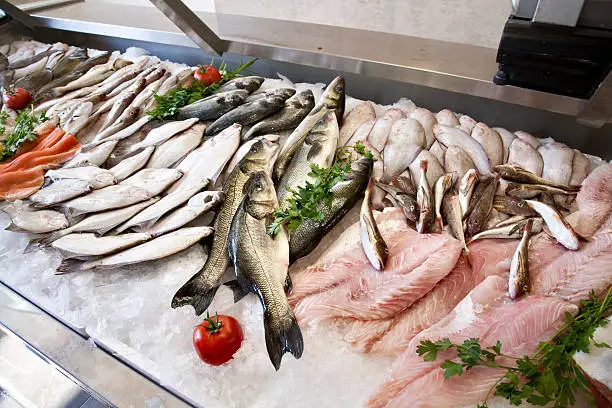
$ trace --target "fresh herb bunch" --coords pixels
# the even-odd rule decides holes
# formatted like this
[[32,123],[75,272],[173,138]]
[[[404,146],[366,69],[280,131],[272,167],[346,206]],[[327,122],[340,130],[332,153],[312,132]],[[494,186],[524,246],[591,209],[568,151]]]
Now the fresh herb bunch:
[[[27,141],[35,141],[37,136],[34,130],[38,125],[48,120],[44,112],[37,116],[34,115],[31,109],[24,109],[18,113],[14,126],[10,135],[0,142],[2,146],[0,154],[0,161],[4,161],[14,156],[19,148]],[[0,135],[3,135],[6,130],[5,126],[9,115],[0,115]]]
[[332,204],[332,188],[338,183],[345,180],[350,172],[352,161],[346,150],[352,149],[364,156],[373,159],[372,153],[366,150],[363,144],[358,142],[353,146],[346,146],[338,149],[335,160],[330,168],[323,168],[315,164],[310,164],[311,172],[307,175],[315,180],[307,181],[305,185],[294,189],[287,189],[291,194],[288,200],[288,209],[278,210],[274,213],[275,218],[268,228],[268,234],[272,236],[277,234],[282,225],[286,225],[290,232],[295,231],[305,219],[323,220],[325,215],[320,204],[322,203],[325,207],[330,208]]
[[208,85],[195,81],[187,87],[180,86],[173,89],[164,95],[154,95],[156,107],[146,113],[154,119],[163,120],[171,119],[178,111],[182,107],[195,102],[208,96],[220,88],[223,84],[240,76],[239,74],[251,66],[257,59],[253,59],[245,63],[240,65],[232,71],[228,71],[226,62],[222,62],[219,67],[219,72],[221,72],[222,80],[218,82]]
[[6,125],[9,118],[9,117],[8,113],[4,112],[0,112],[0,136],[4,134],[6,130]]
[[[592,291],[589,300],[582,301],[582,310],[576,317],[566,314],[567,321],[548,342],[540,344],[536,353],[532,356],[512,357],[501,353],[502,345],[499,340],[494,346],[483,348],[475,338],[466,340],[461,344],[454,344],[447,338],[434,342],[429,340],[421,341],[416,351],[426,361],[435,361],[439,351],[456,349],[459,362],[445,360],[440,367],[444,370],[445,379],[460,375],[474,367],[479,366],[504,369],[505,373],[490,389],[484,401],[478,408],[488,408],[487,402],[491,394],[504,397],[512,404],[517,406],[524,402],[540,406],[553,402],[555,408],[563,408],[575,404],[575,392],[581,390],[589,392],[589,386],[584,372],[572,358],[577,351],[589,353],[589,344],[602,348],[610,348],[608,344],[595,342],[593,338],[595,330],[608,324],[606,318],[612,311],[612,287],[603,300],[598,301]],[[514,365],[507,365],[499,362],[498,357],[514,361]]]

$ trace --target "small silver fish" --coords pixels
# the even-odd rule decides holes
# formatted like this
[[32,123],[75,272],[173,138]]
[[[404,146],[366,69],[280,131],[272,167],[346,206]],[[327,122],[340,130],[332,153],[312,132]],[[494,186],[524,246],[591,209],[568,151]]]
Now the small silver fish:
[[179,133],[186,130],[195,124],[199,120],[196,118],[192,118],[181,121],[175,121],[167,123],[150,131],[147,135],[144,140],[131,146],[128,151],[131,152],[135,152],[142,148],[159,145],[170,138]]
[[87,181],[75,179],[65,179],[63,180],[59,180],[46,187],[41,189],[29,197],[29,200],[33,203],[36,208],[42,208],[54,205],[85,194],[93,190],[93,186],[89,183]]
[[70,217],[75,217],[82,214],[104,211],[112,209],[124,207],[143,201],[147,200],[152,197],[149,192],[142,188],[129,185],[112,185],[99,190],[96,190],[82,197],[76,198],[61,204]]
[[578,237],[569,223],[568,223],[563,216],[550,206],[538,201],[530,200],[526,200],[529,206],[539,214],[543,218],[546,225],[553,236],[558,242],[568,249],[573,250],[577,250],[579,247],[579,242]]
[[371,197],[375,182],[373,178],[370,178],[361,207],[360,214],[360,232],[361,244],[365,254],[371,264],[375,269],[380,271],[385,269],[389,254],[388,247],[377,226],[372,210]]
[[64,215],[58,212],[49,210],[32,211],[26,204],[19,200],[12,202],[5,202],[0,209],[10,216],[11,222],[9,226],[4,229],[16,232],[24,232],[40,234],[54,231],[68,227],[69,223]]
[[137,107],[128,107],[114,123],[96,135],[91,144],[98,144],[98,142],[105,141],[105,139],[114,134],[124,129],[134,123],[138,117],[140,113],[140,109]]
[[113,173],[108,170],[100,168],[96,166],[83,166],[85,167],[67,168],[62,168],[54,170],[48,170],[45,176],[52,180],[69,179],[74,179],[83,180],[90,184],[95,189],[99,189],[116,183],[117,181]]
[[159,145],[156,149],[146,166],[148,168],[166,168],[170,167],[179,161],[192,151],[199,146],[202,140],[206,126],[203,124],[195,124],[195,125]]
[[155,149],[154,145],[144,149],[137,154],[122,160],[116,165],[108,170],[114,175],[118,182],[120,182],[128,177],[145,166],[152,154]]
[[121,251],[151,239],[151,234],[139,233],[131,233],[113,236],[109,236],[99,237],[92,233],[73,233],[60,238],[54,241],[50,246],[58,250],[64,259],[99,256],[108,255],[116,252]]
[[529,219],[524,227],[522,238],[511,260],[508,287],[509,285],[509,297],[514,300],[527,293],[529,289],[529,277],[528,254],[529,239],[531,235],[532,220]]
[[97,146],[86,152],[82,151],[64,165],[63,168],[81,167],[87,165],[101,166],[108,158],[114,149],[118,142],[116,141],[108,141]]
[[152,196],[159,195],[177,180],[182,177],[183,172],[177,169],[161,168],[155,168],[151,169],[143,169],[121,182],[120,185],[125,185],[138,187],[147,191]]
[[447,173],[440,177],[439,177],[434,186],[434,193],[435,215],[435,220],[436,228],[441,231],[444,227],[441,211],[442,203],[444,196],[454,183],[454,173]]

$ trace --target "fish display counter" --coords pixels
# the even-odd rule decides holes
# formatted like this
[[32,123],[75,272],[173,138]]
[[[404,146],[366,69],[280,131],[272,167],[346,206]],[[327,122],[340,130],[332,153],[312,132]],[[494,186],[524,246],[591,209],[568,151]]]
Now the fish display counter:
[[[138,8],[151,19],[110,16],[117,5],[105,8],[106,27],[97,2],[67,4],[23,16],[17,11],[0,26],[3,98],[0,176],[0,355],[8,368],[0,368],[1,403],[29,406],[266,407],[345,407],[510,406],[508,394],[528,405],[561,400],[562,380],[553,392],[527,371],[509,365],[508,356],[531,356],[535,369],[566,380],[575,396],[562,406],[587,407],[586,377],[566,379],[564,368],[542,359],[560,351],[572,369],[590,377],[604,395],[611,378],[599,364],[610,356],[603,348],[590,354],[566,340],[570,335],[586,341],[606,339],[605,320],[612,310],[611,274],[612,151],[607,140],[612,124],[591,128],[576,121],[586,102],[580,99],[488,83],[475,65],[470,79],[455,72],[427,70],[404,61],[393,68],[393,55],[368,61],[369,50],[315,48],[266,44],[239,39],[238,22],[255,21],[242,17],[219,19],[216,31],[238,29],[218,42],[181,7],[171,9],[175,18],[197,28],[197,37],[181,33],[164,19],[165,9]],[[339,27],[325,27],[330,33],[402,41],[391,35]],[[504,388],[505,370],[533,381],[533,390]],[[23,89],[29,101],[21,103],[16,90]],[[314,33],[312,24],[300,23],[299,28]],[[47,387],[39,394],[28,382]],[[579,367],[571,357],[580,351]],[[44,363],[30,359],[33,351]],[[538,352],[539,342],[551,344]]]

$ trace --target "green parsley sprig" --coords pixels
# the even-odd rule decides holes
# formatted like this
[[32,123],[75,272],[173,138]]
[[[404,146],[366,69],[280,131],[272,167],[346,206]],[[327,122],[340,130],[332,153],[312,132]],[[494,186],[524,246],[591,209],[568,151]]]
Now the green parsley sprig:
[[179,86],[173,89],[164,95],[154,95],[156,103],[155,108],[146,113],[154,119],[163,120],[171,119],[178,111],[182,107],[195,102],[208,96],[217,90],[224,84],[240,76],[240,73],[250,67],[257,59],[253,59],[245,63],[240,65],[232,71],[228,71],[226,62],[222,62],[219,67],[222,79],[221,81],[208,85],[195,81],[190,85],[186,87]]
[[[0,162],[9,159],[14,156],[19,148],[27,141],[32,141],[36,140],[37,136],[34,130],[38,125],[48,120],[44,112],[38,116],[34,115],[31,109],[24,109],[18,113],[15,123],[11,133],[4,140],[0,141],[2,148],[0,155]],[[6,130],[5,126],[7,122],[8,116],[0,115],[0,135],[4,134]]]
[[[513,357],[501,353],[502,345],[499,340],[494,346],[483,348],[479,343],[479,339],[474,338],[466,340],[461,344],[454,344],[447,338],[434,342],[429,340],[421,341],[416,351],[426,361],[435,361],[439,352],[455,348],[459,362],[446,359],[440,366],[444,371],[445,380],[460,375],[474,367],[481,366],[507,370],[492,387],[482,404],[477,405],[478,408],[488,408],[487,402],[491,394],[503,397],[512,404],[518,406],[525,401],[538,406],[543,406],[552,402],[555,408],[564,408],[575,404],[575,393],[581,389],[589,394],[589,385],[584,372],[573,359],[574,354],[579,351],[588,353],[591,342],[595,347],[610,348],[608,344],[595,342],[593,338],[595,330],[608,324],[606,317],[612,313],[612,287],[603,300],[598,301],[592,291],[589,300],[582,301],[582,310],[576,317],[566,314],[567,321],[549,341],[540,344],[537,351],[533,356]],[[499,358],[513,361],[513,365],[507,365],[499,362]]]
[[347,151],[352,149],[364,156],[373,159],[372,153],[366,150],[364,145],[358,142],[353,146],[345,146],[337,149],[335,160],[330,168],[323,168],[315,164],[310,165],[311,170],[308,175],[313,180],[295,189],[287,189],[291,194],[288,200],[288,208],[278,210],[274,214],[275,218],[268,228],[268,234],[272,236],[277,234],[282,225],[286,225],[290,233],[295,231],[305,219],[323,220],[325,216],[321,204],[328,208],[331,207],[333,197],[332,188],[338,183],[346,180],[351,170],[352,161]]

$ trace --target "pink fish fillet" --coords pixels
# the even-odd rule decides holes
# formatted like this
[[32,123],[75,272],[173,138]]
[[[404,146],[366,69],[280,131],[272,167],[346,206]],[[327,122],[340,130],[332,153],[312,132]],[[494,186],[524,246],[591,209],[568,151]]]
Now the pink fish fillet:
[[373,352],[396,355],[405,349],[413,337],[423,330],[437,322],[445,316],[478,284],[488,276],[496,275],[506,278],[509,270],[509,261],[516,247],[516,243],[509,240],[482,240],[470,244],[470,251],[472,255],[472,268],[470,269],[464,259],[460,258],[453,270],[430,291],[409,308],[390,319],[373,321],[355,321],[346,338],[363,352]]
[[575,231],[584,237],[591,237],[612,214],[612,164],[607,164],[598,167],[591,172],[583,182],[581,190],[577,195],[576,200],[579,210],[568,217],[568,221],[574,227]]
[[363,253],[349,266],[338,263],[326,272],[331,274],[351,275],[349,279],[327,290],[299,300],[295,307],[294,311],[299,321],[304,323],[337,317],[367,320],[388,318],[406,309],[429,291],[452,270],[461,252],[461,243],[450,236],[439,234],[419,234],[410,230],[400,234],[391,241],[397,243],[389,248],[389,259],[385,271],[378,271],[373,268]]
[[[457,353],[450,351],[439,354],[436,362],[428,363],[416,354],[416,347],[420,341],[427,338],[427,331],[415,338],[406,351],[395,363],[391,378],[370,401],[370,407],[445,407],[462,406],[479,402],[485,398],[489,389],[503,373],[498,369],[476,368],[458,377],[445,380],[439,365],[446,359],[452,359]],[[535,353],[539,342],[548,340],[564,323],[566,313],[576,314],[578,310],[576,306],[554,297],[527,296],[514,303],[507,298],[486,312],[482,313],[458,334],[447,336],[439,332],[432,339],[448,337],[454,342],[461,342],[467,338],[476,337],[484,347],[493,345],[499,340],[502,344],[502,353],[519,356]],[[495,279],[502,279],[495,276],[484,281],[475,291]],[[468,306],[462,301],[456,309]]]

